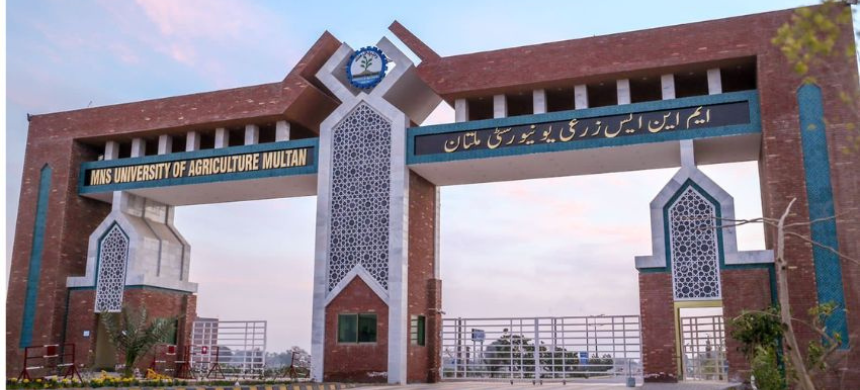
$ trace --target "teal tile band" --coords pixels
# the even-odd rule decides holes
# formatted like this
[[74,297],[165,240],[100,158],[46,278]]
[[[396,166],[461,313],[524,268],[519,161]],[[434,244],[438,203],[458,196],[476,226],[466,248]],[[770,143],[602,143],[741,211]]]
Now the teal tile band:
[[[799,89],[797,95],[798,101],[802,150],[809,218],[814,220],[835,216],[828,150],[824,119],[822,94],[818,85],[806,84]],[[839,306],[825,324],[830,334],[839,333],[844,341],[839,349],[848,349],[849,336],[845,311],[845,302],[840,259],[836,254],[819,246],[813,246],[813,255],[818,303],[834,303]],[[811,240],[839,251],[835,219],[831,219],[811,224]]]
[[41,272],[41,267],[44,243],[46,223],[51,183],[52,168],[46,164],[41,170],[40,176],[32,245],[28,268],[27,283],[22,320],[21,336],[19,346],[23,348],[31,345],[35,318],[36,305],[38,298],[38,290]]

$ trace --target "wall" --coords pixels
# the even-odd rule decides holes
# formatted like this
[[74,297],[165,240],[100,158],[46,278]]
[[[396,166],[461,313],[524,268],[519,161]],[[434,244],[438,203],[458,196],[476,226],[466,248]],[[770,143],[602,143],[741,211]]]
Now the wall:
[[435,262],[436,250],[435,235],[437,222],[436,217],[436,186],[410,170],[409,197],[409,227],[408,313],[408,318],[414,315],[425,316],[425,346],[409,344],[407,348],[407,382],[437,382],[438,370],[431,365],[432,358],[440,353],[437,342],[431,343],[430,339],[437,336],[439,329],[431,320],[439,317],[438,312],[441,308],[441,302],[435,295],[435,291],[431,289],[435,283]]
[[[388,307],[362,279],[357,277],[353,279],[328,305],[325,309],[324,381],[367,382],[378,382],[383,383],[387,381],[388,359]],[[337,342],[337,321],[339,313],[377,313],[377,342],[361,344],[341,344]]]
[[645,380],[651,382],[677,382],[678,364],[676,353],[675,338],[676,331],[674,320],[674,311],[671,273],[663,272],[656,273],[640,272],[639,277],[640,308],[643,357],[643,367],[645,374]]
[[726,321],[726,346],[729,369],[729,380],[735,382],[746,381],[750,379],[751,372],[747,359],[739,349],[742,345],[730,336],[731,332],[729,321],[745,311],[767,309],[771,304],[771,288],[777,288],[771,284],[768,268],[759,268],[757,269],[725,270],[721,271],[721,286],[723,293],[723,315]]
[[[37,302],[32,303],[35,309],[32,324],[32,338],[28,345],[58,344],[62,342],[67,295],[66,276],[83,274],[86,266],[88,236],[109,212],[111,205],[77,196],[78,165],[84,161],[95,159],[98,152],[68,139],[47,139],[30,136],[25,157],[18,216],[9,279],[6,307],[6,373],[16,375],[22,364],[23,350],[20,346],[22,326],[31,254],[37,245],[42,247],[40,270],[37,275]],[[34,231],[41,169],[47,164],[52,170],[44,233],[39,235]]]
[[[196,318],[196,296],[185,293],[144,287],[126,289],[123,296],[124,305],[137,308],[144,304],[149,318],[163,318],[175,316],[179,317],[179,326],[176,331],[179,338],[179,351],[182,351],[186,341],[190,339],[191,325]],[[89,365],[94,362],[97,339],[97,331],[99,318],[94,311],[95,303],[95,289],[75,289],[70,291],[68,306],[69,310],[66,325],[66,342],[76,344],[76,363]],[[147,368],[152,359],[150,355],[139,360],[139,368]],[[84,337],[85,329],[91,332],[89,337]],[[118,359],[119,364],[123,361]]]

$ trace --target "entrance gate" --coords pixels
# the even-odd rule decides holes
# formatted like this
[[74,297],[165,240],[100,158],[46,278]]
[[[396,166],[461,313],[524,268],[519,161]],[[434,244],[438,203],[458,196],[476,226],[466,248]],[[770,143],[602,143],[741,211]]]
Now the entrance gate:
[[[682,333],[677,308],[719,301],[727,317],[775,305],[775,259],[771,250],[740,251],[734,226],[715,226],[715,222],[735,219],[733,197],[698,168],[702,165],[758,161],[764,218],[776,218],[796,199],[790,220],[834,253],[792,238],[785,248],[804,271],[791,274],[793,308],[801,313],[823,301],[839,307],[828,321],[828,332],[842,333],[847,358],[856,360],[857,349],[848,348],[860,321],[848,322],[858,303],[858,266],[836,256],[858,257],[857,218],[828,218],[857,208],[857,155],[838,152],[854,146],[843,130],[860,121],[860,114],[839,102],[847,81],[858,78],[853,57],[829,64],[827,73],[809,72],[818,83],[802,86],[770,39],[795,13],[788,10],[761,15],[446,57],[442,57],[396,21],[390,30],[422,61],[417,65],[387,37],[358,51],[326,32],[282,81],[257,86],[56,113],[31,116],[7,301],[7,375],[25,366],[27,346],[76,344],[77,361],[88,361],[88,350],[110,354],[96,326],[100,312],[120,312],[124,305],[149,307],[152,318],[181,317],[176,341],[181,351],[191,350],[198,285],[190,280],[191,247],[173,223],[177,206],[317,195],[311,345],[313,380],[402,383],[475,378],[542,381],[622,377],[643,371],[649,381],[674,382],[684,377],[726,377],[724,350],[738,348],[737,341],[704,331],[702,319],[685,321]],[[665,168],[679,168],[650,204],[651,251],[635,258],[641,316],[441,320],[440,187]],[[454,108],[454,123],[423,125],[442,100]],[[748,380],[743,354],[731,353],[729,381]],[[860,383],[857,373],[846,373],[846,383]],[[798,342],[805,344],[818,336],[805,333]],[[839,34],[854,37],[847,25]],[[767,245],[777,241],[771,228]]]
[[451,318],[442,320],[441,339],[441,378],[446,381],[531,381],[536,383],[546,381],[566,382],[579,380],[615,382],[624,381],[631,376],[641,383],[642,375],[641,323],[638,315],[620,315],[614,316],[492,318]]
[[682,360],[681,365],[683,369],[683,379],[688,380],[727,381],[727,367],[724,319],[721,315],[712,315],[710,316],[698,316],[680,317],[680,335],[683,351],[681,355]]

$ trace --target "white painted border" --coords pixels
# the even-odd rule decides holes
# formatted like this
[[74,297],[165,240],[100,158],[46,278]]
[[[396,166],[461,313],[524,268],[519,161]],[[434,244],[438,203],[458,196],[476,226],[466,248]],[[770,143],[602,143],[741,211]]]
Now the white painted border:
[[[666,205],[689,178],[717,201],[720,207],[721,216],[725,220],[735,219],[733,197],[724,190],[694,165],[690,163],[683,166],[662,189],[650,204],[651,216],[652,255],[635,257],[636,269],[657,268],[667,267],[664,228],[665,224],[663,210]],[[773,263],[773,250],[762,250],[738,252],[736,230],[734,226],[722,228],[723,244],[723,252],[726,265]],[[681,150],[687,155],[685,161],[693,162],[692,150]]]

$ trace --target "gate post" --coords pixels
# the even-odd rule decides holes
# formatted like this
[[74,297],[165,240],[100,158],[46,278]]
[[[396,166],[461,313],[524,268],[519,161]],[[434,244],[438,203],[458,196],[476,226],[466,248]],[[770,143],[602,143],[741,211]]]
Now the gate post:
[[534,341],[533,357],[535,364],[535,376],[534,380],[540,380],[541,373],[540,358],[540,351],[539,353],[540,342],[539,319],[535,317],[534,324],[534,334],[535,332]]

